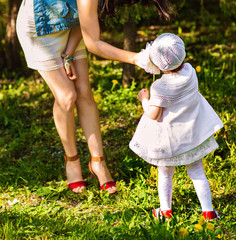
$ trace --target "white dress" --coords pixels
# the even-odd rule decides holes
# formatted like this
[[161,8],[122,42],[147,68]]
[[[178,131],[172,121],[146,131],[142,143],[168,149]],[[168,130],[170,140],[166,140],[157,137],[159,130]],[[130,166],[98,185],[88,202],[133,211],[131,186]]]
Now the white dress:
[[151,164],[159,166],[173,166],[190,164],[200,159],[216,149],[218,145],[214,139],[213,134],[223,127],[221,120],[207,101],[198,91],[198,81],[195,70],[189,63],[185,63],[183,68],[179,72],[171,74],[164,74],[160,79],[155,81],[151,87],[149,104],[156,106],[163,107],[163,114],[162,121],[158,122],[149,118],[145,112],[142,116],[129,146],[136,154]]

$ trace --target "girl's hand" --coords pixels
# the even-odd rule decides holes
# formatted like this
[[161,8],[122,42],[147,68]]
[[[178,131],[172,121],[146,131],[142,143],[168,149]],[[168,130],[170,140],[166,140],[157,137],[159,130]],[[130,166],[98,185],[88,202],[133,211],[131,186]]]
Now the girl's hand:
[[73,81],[74,80],[76,80],[76,71],[74,65],[73,59],[64,59],[64,67],[67,75],[69,79]]
[[147,89],[143,89],[139,91],[138,96],[138,100],[142,102],[144,99],[148,99],[149,98],[149,94]]

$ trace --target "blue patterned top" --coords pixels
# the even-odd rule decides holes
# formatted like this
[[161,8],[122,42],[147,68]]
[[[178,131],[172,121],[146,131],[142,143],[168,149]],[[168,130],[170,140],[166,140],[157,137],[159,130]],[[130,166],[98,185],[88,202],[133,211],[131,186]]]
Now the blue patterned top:
[[[79,25],[79,20],[78,13],[77,4],[76,0],[34,0],[34,9],[35,21],[36,31],[38,36],[41,36],[56,32],[74,27],[78,25]],[[102,5],[103,0],[99,0],[99,9]]]

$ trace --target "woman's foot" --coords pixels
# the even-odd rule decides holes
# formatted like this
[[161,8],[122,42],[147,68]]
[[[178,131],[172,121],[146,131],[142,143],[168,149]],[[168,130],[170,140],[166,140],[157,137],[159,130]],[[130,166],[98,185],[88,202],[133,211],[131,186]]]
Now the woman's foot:
[[101,187],[99,188],[105,190],[106,190],[111,194],[113,194],[117,192],[117,189],[115,185],[116,185],[112,178],[108,169],[106,165],[105,158],[106,157],[92,157],[91,161],[90,162],[90,171],[97,176],[98,179]]
[[86,185],[84,181],[83,181],[81,168],[79,156],[77,155],[73,157],[69,157],[65,156],[65,164],[67,179],[67,186],[75,193],[81,193],[85,192],[86,188]]

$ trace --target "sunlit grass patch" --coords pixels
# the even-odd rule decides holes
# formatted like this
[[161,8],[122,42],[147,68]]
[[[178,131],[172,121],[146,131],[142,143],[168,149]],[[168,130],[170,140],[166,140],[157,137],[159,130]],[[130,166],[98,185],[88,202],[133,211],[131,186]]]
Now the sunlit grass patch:
[[[230,41],[216,44],[214,36],[207,35],[209,30],[205,27],[197,28],[196,22],[187,22],[185,28],[178,28],[179,23],[166,29],[150,27],[149,32],[139,32],[145,39],[151,33],[153,37],[166,30],[179,32],[187,41],[187,60],[193,63],[199,77],[199,87],[200,91],[218,113],[224,124],[224,128],[215,134],[219,148],[204,158],[203,163],[211,187],[214,207],[219,211],[221,218],[214,221],[207,222],[203,219],[199,202],[192,183],[186,172],[185,167],[177,167],[173,180],[173,219],[167,222],[154,219],[151,209],[159,207],[157,184],[158,174],[157,168],[149,165],[129,150],[128,144],[134,132],[143,110],[137,99],[137,92],[144,87],[149,88],[153,80],[152,76],[137,68],[136,78],[129,88],[123,88],[121,82],[122,72],[120,63],[100,60],[90,61],[90,80],[95,100],[99,110],[104,149],[109,169],[117,182],[118,194],[111,196],[107,193],[98,190],[98,183],[93,179],[88,170],[88,163],[90,156],[83,133],[77,123],[76,137],[78,151],[80,155],[84,178],[87,184],[87,192],[82,195],[76,195],[67,189],[63,156],[64,152],[54,125],[52,114],[53,97],[45,83],[38,77],[16,79],[12,84],[5,80],[0,80],[1,87],[0,102],[0,169],[0,239],[141,239],[235,239],[235,224],[236,220],[235,195],[236,191],[235,176],[236,149],[235,140],[236,136],[235,87],[236,80],[235,57],[232,53],[235,49],[235,43],[230,42],[236,26],[232,25],[232,32],[226,29],[223,33],[218,34],[217,38],[223,35]],[[217,25],[213,25],[211,30],[217,31]]]

